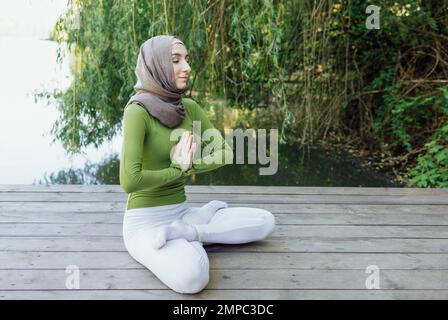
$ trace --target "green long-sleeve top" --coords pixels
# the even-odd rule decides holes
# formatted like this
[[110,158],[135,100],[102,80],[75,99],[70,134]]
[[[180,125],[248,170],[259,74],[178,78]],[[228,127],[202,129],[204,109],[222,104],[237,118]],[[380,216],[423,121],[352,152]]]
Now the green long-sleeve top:
[[[185,189],[185,179],[192,174],[210,171],[233,162],[233,151],[227,142],[209,120],[206,113],[192,98],[182,98],[182,102],[186,110],[186,114],[181,124],[171,129],[165,126],[148,112],[145,108],[137,104],[130,104],[125,108],[123,116],[123,141],[120,159],[119,181],[122,188],[128,195],[126,210],[136,208],[159,206],[179,203],[186,200]],[[193,163],[192,168],[183,172],[178,164],[171,161],[170,154],[172,147],[178,143],[180,136],[174,141],[170,141],[170,136],[173,130],[181,129],[193,132],[193,121],[200,121],[202,143],[201,150],[205,147],[212,151],[201,158],[200,163]],[[210,138],[202,135],[206,129],[216,130],[217,134]]]

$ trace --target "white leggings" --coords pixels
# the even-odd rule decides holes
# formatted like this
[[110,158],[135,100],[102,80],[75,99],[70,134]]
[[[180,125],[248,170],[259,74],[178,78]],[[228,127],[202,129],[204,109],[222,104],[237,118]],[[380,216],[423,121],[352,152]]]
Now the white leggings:
[[207,254],[202,246],[215,243],[228,244],[240,244],[264,239],[274,231],[275,225],[275,219],[272,213],[264,209],[245,207],[230,207],[219,209],[208,224],[194,224],[199,234],[199,241],[188,241],[184,239],[169,240],[163,247],[157,250],[149,245],[151,234],[155,227],[172,223],[175,219],[182,219],[191,215],[199,214],[200,207],[190,207],[185,201],[178,204],[153,207],[130,209],[125,211],[123,223],[123,237],[126,248],[132,258],[146,267],[167,286],[178,293],[197,293],[204,289],[209,281],[209,262]]

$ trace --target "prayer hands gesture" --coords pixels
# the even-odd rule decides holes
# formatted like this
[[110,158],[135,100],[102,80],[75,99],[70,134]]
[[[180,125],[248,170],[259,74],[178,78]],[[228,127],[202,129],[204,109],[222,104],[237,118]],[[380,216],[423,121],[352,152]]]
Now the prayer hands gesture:
[[185,131],[182,135],[180,141],[173,147],[171,157],[172,162],[178,163],[184,172],[188,170],[192,167],[193,159],[197,146],[197,142],[194,141],[194,137],[191,131]]

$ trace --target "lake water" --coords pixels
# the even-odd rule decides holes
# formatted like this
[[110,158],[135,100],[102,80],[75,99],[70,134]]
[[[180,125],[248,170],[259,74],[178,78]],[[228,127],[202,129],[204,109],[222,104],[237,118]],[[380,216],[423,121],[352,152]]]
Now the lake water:
[[[0,125],[0,184],[118,184],[119,153],[121,149],[121,136],[117,135],[112,141],[103,145],[98,149],[88,148],[83,155],[68,158],[60,143],[51,144],[50,130],[57,117],[57,109],[52,105],[47,106],[45,101],[34,101],[33,91],[45,89],[67,88],[72,80],[68,60],[62,65],[56,64],[57,46],[55,42],[37,39],[33,37],[4,37],[0,38],[1,57],[0,62],[0,106],[1,110]],[[260,165],[238,164],[229,165],[214,171],[189,177],[186,184],[239,185],[316,186],[357,186],[386,187],[399,186],[389,176],[370,171],[361,167],[357,160],[347,154],[334,152],[329,153],[319,149],[312,149],[309,156],[302,158],[296,147],[279,145],[279,161],[277,174],[269,176],[260,176],[258,172]]]
[[83,166],[88,161],[99,162],[107,152],[115,152],[121,148],[119,137],[104,145],[98,150],[92,147],[86,150],[85,154],[69,158],[59,143],[51,144],[50,129],[57,118],[58,112],[54,106],[46,106],[45,101],[34,101],[33,92],[46,88],[67,88],[72,81],[68,60],[62,65],[56,64],[57,50],[57,45],[54,41],[41,40],[31,37],[8,37],[2,36],[0,40],[1,55],[0,64],[0,106],[1,110],[0,125],[0,184],[31,184],[38,178],[55,171]]

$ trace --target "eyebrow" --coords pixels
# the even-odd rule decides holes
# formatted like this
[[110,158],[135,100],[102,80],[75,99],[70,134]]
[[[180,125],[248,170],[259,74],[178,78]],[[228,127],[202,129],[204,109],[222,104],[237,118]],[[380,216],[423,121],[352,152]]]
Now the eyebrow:
[[[173,53],[172,55],[183,56],[179,53]],[[189,54],[187,54],[186,57],[189,57]]]

